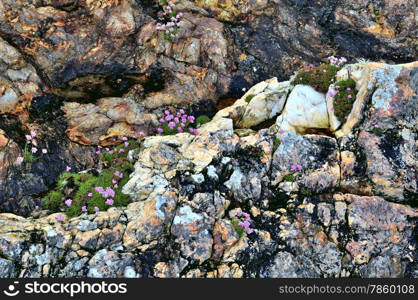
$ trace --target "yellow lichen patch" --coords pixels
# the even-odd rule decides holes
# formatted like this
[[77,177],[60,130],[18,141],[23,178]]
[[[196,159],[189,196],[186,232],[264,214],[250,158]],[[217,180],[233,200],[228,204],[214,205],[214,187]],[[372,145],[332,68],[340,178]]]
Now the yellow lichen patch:
[[247,55],[243,53],[241,53],[239,57],[240,60],[242,61],[247,59]]
[[109,7],[113,5],[116,6],[120,4],[123,0],[87,0],[86,3],[89,8],[92,9],[92,10],[101,8],[102,9]]
[[200,7],[205,8],[209,8],[214,11],[217,17],[222,20],[227,21],[231,21],[237,16],[244,13],[248,10],[249,0],[243,0],[239,1],[237,0],[197,0],[195,4]]
[[363,30],[367,31],[369,33],[376,35],[380,35],[388,38],[392,38],[395,34],[395,31],[392,29],[386,28],[383,24],[383,26],[379,24],[374,24],[374,25],[364,28]]

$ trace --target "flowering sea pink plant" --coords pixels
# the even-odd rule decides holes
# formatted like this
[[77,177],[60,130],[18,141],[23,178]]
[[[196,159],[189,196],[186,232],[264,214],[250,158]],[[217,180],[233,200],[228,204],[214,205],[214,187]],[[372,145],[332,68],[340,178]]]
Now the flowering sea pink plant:
[[196,120],[194,116],[186,114],[185,109],[180,109],[177,111],[172,112],[168,110],[164,110],[164,116],[159,119],[160,127],[156,128],[157,133],[168,135],[176,134],[177,133],[188,132],[195,135],[199,135],[199,131],[195,128],[194,128]]
[[248,213],[244,212],[240,209],[238,209],[235,215],[235,217],[232,223],[241,228],[248,234],[249,234],[255,231],[254,230],[251,226],[252,221],[250,216]]
[[[18,157],[16,161],[19,165],[20,164],[24,162],[32,162],[36,160],[34,154],[38,153],[38,143],[36,139],[36,132],[32,130],[30,133],[25,135],[26,142],[25,146],[23,150],[23,155]],[[47,154],[48,150],[44,148],[40,151],[44,154]]]
[[163,11],[159,15],[161,22],[156,24],[156,29],[163,32],[164,39],[171,41],[178,37],[178,33],[180,28],[180,19],[184,16],[182,12],[177,12],[176,5],[173,0],[160,0],[160,4],[162,5]]
[[123,173],[119,171],[115,171],[114,174],[114,176],[121,178],[123,178]]
[[299,164],[295,164],[297,165],[291,165],[290,169],[292,170],[290,171],[300,171],[304,168]]
[[106,205],[113,205],[114,204],[114,200],[109,198],[109,200],[108,198],[105,202]]
[[339,67],[343,65],[347,62],[347,59],[344,57],[336,58],[338,57],[331,56],[327,58],[330,64],[334,66]]

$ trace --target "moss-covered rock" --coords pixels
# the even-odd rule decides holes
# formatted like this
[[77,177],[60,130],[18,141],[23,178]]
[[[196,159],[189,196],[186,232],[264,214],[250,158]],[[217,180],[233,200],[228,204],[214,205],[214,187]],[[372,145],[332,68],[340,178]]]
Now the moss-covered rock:
[[337,67],[330,64],[323,64],[313,67],[309,66],[298,72],[291,84],[294,85],[300,84],[304,85],[308,85],[312,87],[317,91],[325,94],[328,90],[329,86],[334,82],[336,74],[342,67]]
[[[71,217],[77,216],[84,212],[92,213],[98,210],[104,211],[113,206],[126,206],[131,200],[129,196],[122,193],[122,188],[129,179],[129,175],[133,168],[132,164],[128,161],[127,156],[129,151],[138,147],[138,141],[130,140],[118,146],[111,150],[101,153],[100,157],[106,169],[84,173],[77,173],[65,172],[60,175],[55,189],[48,194],[43,200],[43,204],[45,208],[53,212],[58,212],[62,211]],[[110,191],[110,196],[96,189],[101,188],[105,191]],[[70,206],[64,202],[69,199],[71,199]],[[106,202],[107,199],[111,199],[114,201]]]

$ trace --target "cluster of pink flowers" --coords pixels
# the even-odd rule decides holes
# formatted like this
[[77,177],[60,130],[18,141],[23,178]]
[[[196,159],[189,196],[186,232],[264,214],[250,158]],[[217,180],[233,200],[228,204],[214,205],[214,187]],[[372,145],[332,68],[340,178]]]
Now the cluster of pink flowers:
[[336,58],[338,57],[331,56],[327,58],[330,64],[334,66],[339,67],[343,65],[347,62],[347,59],[344,57]]
[[329,88],[329,89],[327,93],[327,97],[332,98],[339,92],[339,87],[337,86],[333,86],[332,84]]
[[108,187],[107,186],[105,190],[103,187],[96,187],[95,190],[105,198],[109,197],[113,197],[115,196],[115,192],[112,188]]
[[[30,134],[25,135],[26,141],[24,152],[26,156],[29,151],[28,148],[30,148],[30,153],[34,154],[38,152],[38,144],[36,140],[36,133],[35,131],[31,131]],[[18,156],[16,160],[17,163],[19,164],[24,163],[22,162],[26,159],[22,156]],[[40,150],[43,154],[47,154],[48,152],[46,148],[44,148]]]
[[163,7],[163,12],[161,12],[161,19],[165,20],[165,23],[157,23],[156,30],[163,31],[167,39],[173,39],[178,37],[178,33],[180,26],[180,21],[184,14],[182,13],[177,13],[176,5],[173,1],[169,0],[162,0],[161,3]]
[[290,168],[291,171],[300,171],[304,168],[299,164],[295,164],[297,165],[291,165]]
[[235,217],[239,221],[237,225],[244,228],[245,232],[248,234],[252,233],[255,230],[249,226],[251,226],[251,218],[249,214],[245,212],[243,212],[240,208],[236,213]]
[[166,134],[172,134],[177,133],[188,132],[195,135],[199,134],[198,130],[190,126],[195,123],[195,117],[187,114],[184,109],[179,109],[176,113],[172,113],[168,110],[164,110],[164,115],[159,121],[162,126],[157,128],[157,132],[161,134],[165,133]]
[[[330,98],[334,98],[340,91],[340,86],[337,86],[331,85],[326,95]],[[345,90],[349,92],[349,91],[353,90],[349,87],[348,86]],[[352,95],[350,94],[346,96],[350,99],[352,98]]]

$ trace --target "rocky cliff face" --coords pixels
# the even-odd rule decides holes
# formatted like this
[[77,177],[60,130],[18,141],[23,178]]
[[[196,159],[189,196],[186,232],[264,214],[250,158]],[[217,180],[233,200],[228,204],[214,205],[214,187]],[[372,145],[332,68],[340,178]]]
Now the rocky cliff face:
[[[11,277],[417,277],[418,162],[418,63],[395,64],[417,60],[415,7],[412,2],[392,1],[347,1],[343,5],[336,1],[178,1],[177,8],[184,13],[178,40],[166,41],[155,29],[159,8],[153,1],[72,0],[48,1],[4,1],[0,5],[0,202],[3,212],[0,216],[0,276]],[[101,168],[94,147],[112,145],[118,137],[134,137],[139,130],[149,136],[139,139],[140,147],[129,154],[134,170],[122,191],[133,199],[129,205],[70,219],[62,213],[39,212],[43,196],[55,185],[58,175],[70,167],[75,171]],[[354,78],[357,94],[353,106],[344,122],[337,121],[330,98],[306,85],[293,85],[287,80],[302,63],[315,63],[335,52],[352,59],[360,57],[387,61],[381,64],[364,61],[348,65],[338,72],[337,79]],[[205,113],[214,118],[200,128],[197,136],[185,133],[167,136],[154,135],[162,107],[181,105],[198,114]],[[48,153],[27,164],[15,163],[25,148],[25,134],[36,130],[39,149],[45,148]],[[227,97],[240,98],[230,106],[216,112],[215,104]],[[237,222],[246,222],[251,226],[237,226]]]

